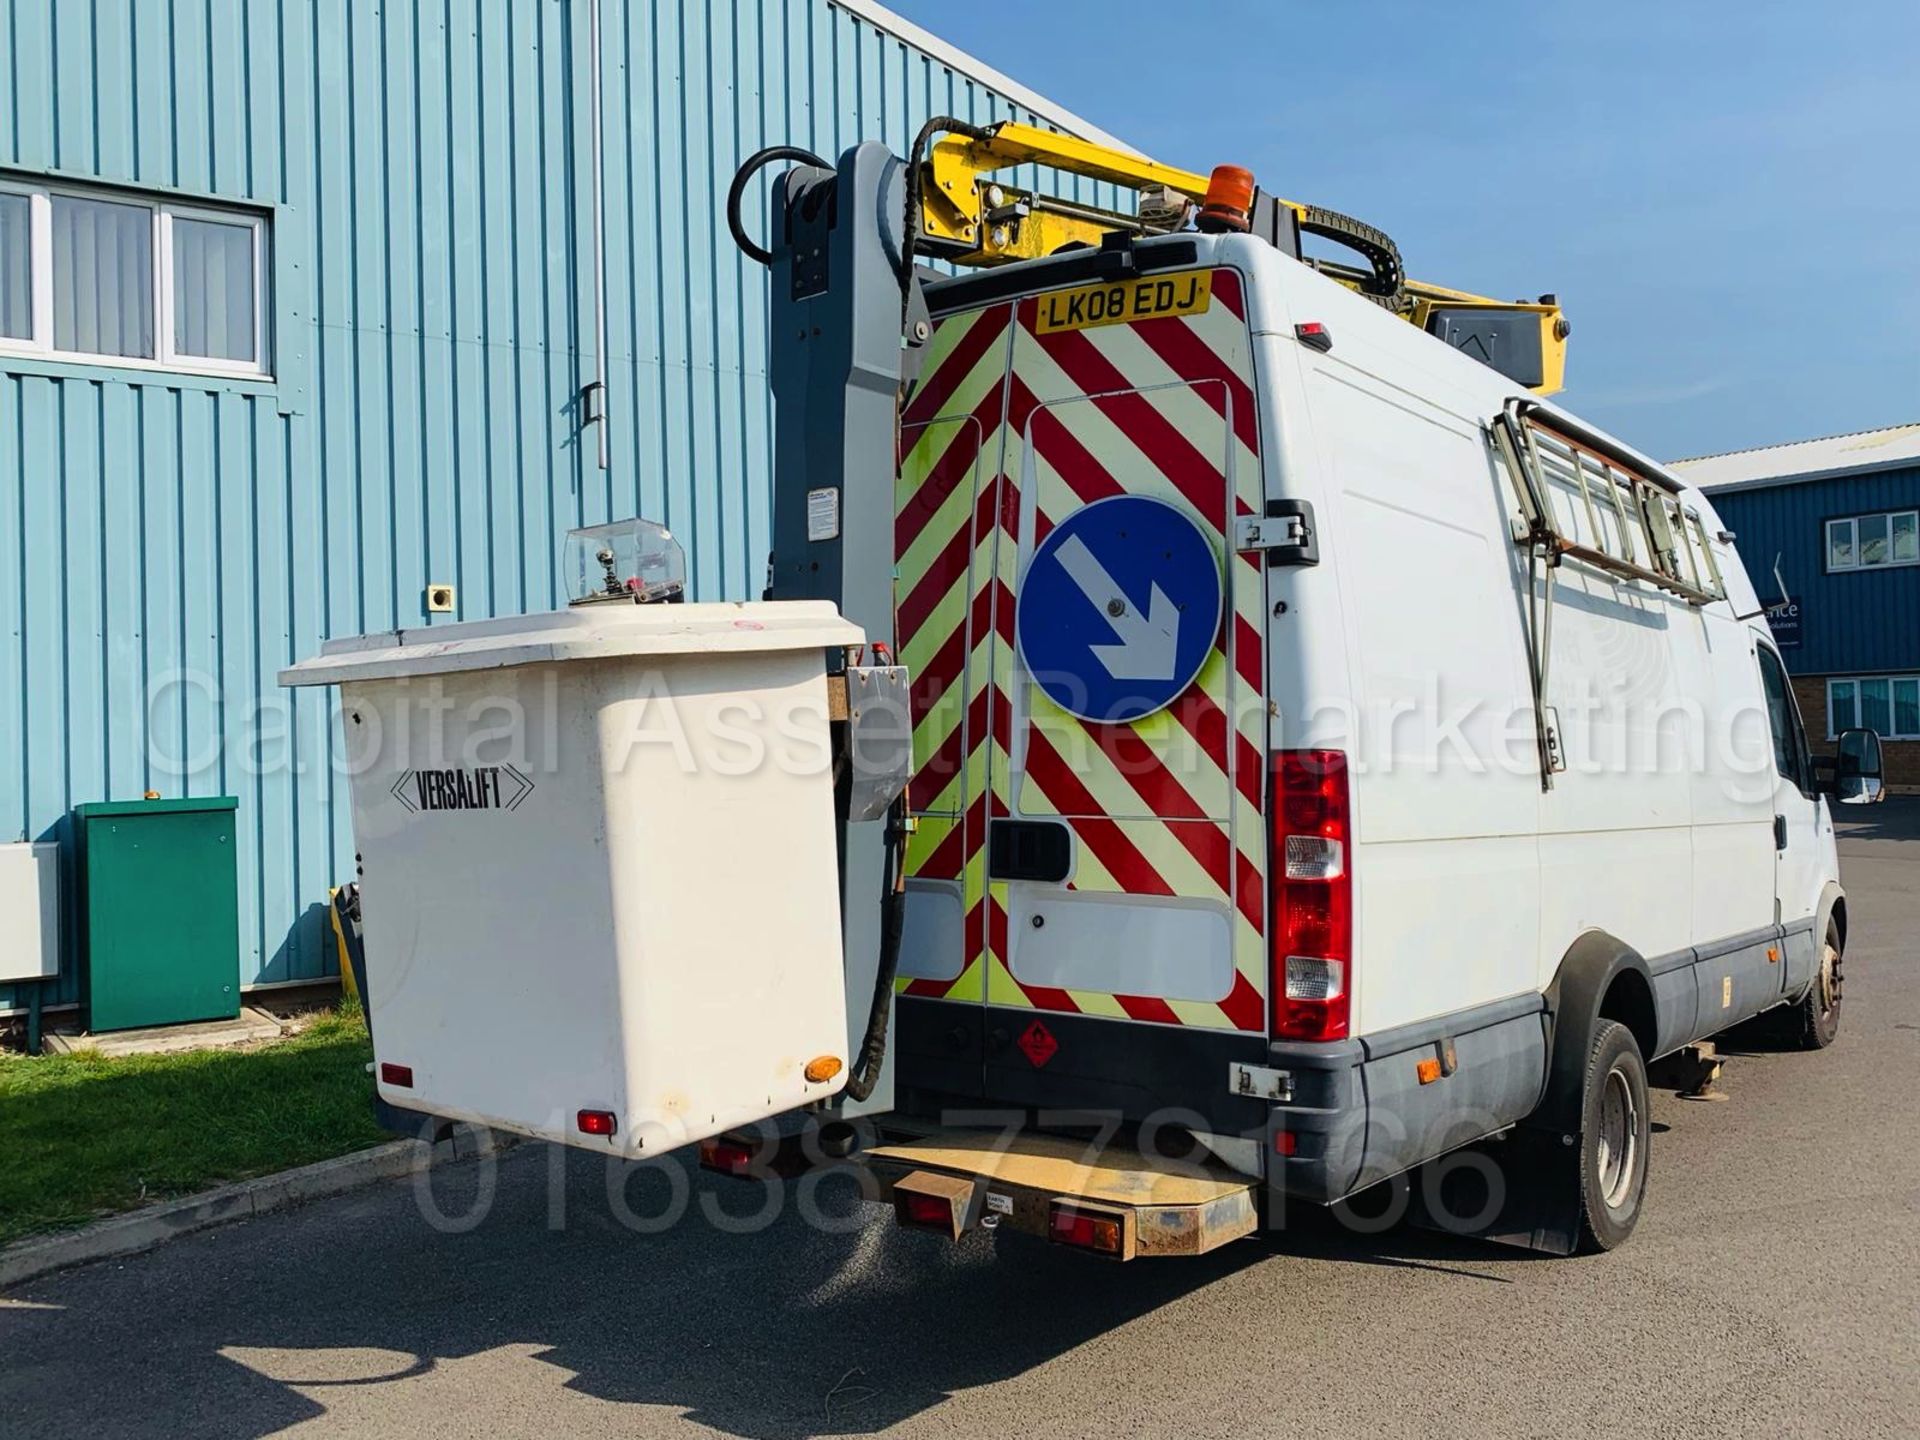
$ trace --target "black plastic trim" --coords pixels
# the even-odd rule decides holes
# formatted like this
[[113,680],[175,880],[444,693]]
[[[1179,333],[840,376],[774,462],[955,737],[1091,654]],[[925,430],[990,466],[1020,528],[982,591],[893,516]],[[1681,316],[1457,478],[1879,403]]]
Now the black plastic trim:
[[[935,283],[927,287],[927,304],[935,316],[1062,286],[1116,278],[1114,255],[1124,252],[1088,248],[1041,260],[1021,263]],[[1198,264],[1198,246],[1192,238],[1167,237],[1139,239],[1124,253],[1130,255],[1132,272],[1143,273]]]
[[1694,963],[1704,963],[1739,951],[1774,942],[1784,937],[1783,929],[1775,924],[1694,947],[1691,953]]
[[1074,849],[1072,832],[1064,823],[1048,820],[1019,820],[997,818],[988,822],[988,879],[1058,883],[1067,880],[1072,871]]
[[1456,1038],[1528,1015],[1545,1013],[1546,997],[1537,993],[1526,993],[1503,1000],[1487,1003],[1431,1019],[1411,1023],[1361,1038],[1360,1043],[1368,1060],[1386,1059],[1449,1038]]
[[[937,1115],[942,1109],[985,1106],[1012,1110],[1101,1112],[1135,1122],[1184,1110],[1216,1134],[1257,1134],[1266,1126],[1267,1103],[1229,1091],[1229,1067],[1234,1063],[1267,1064],[1267,1039],[1261,1035],[948,1001],[908,995],[898,1000],[896,1096],[903,1112]],[[1036,1066],[1019,1045],[1022,1034],[1037,1021],[1051,1037],[1055,1049]]]

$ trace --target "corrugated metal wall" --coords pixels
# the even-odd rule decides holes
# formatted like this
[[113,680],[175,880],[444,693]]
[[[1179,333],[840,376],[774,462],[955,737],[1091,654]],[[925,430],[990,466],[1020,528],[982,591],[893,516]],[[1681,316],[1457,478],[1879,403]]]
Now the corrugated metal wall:
[[[274,380],[207,380],[0,357],[0,837],[60,837],[73,804],[159,792],[239,796],[243,984],[308,980],[334,971],[321,910],[328,886],[351,871],[351,843],[329,696],[278,692],[274,672],[333,634],[424,623],[428,582],[456,584],[460,619],[546,608],[558,602],[558,541],[569,526],[640,512],[666,520],[685,539],[698,598],[749,598],[761,587],[769,533],[770,403],[764,376],[765,282],[726,237],[720,202],[738,159],[765,143],[793,141],[830,156],[859,137],[905,147],[924,116],[943,111],[982,123],[1016,114],[1012,102],[824,0],[604,1],[602,50],[612,470],[600,472],[578,398],[594,371],[586,0],[169,0],[0,0],[0,168],[272,207]],[[79,994],[71,964],[53,1003]]]
[[1920,467],[1712,494],[1713,506],[1736,537],[1736,545],[1763,601],[1777,600],[1779,587],[1773,575],[1776,556],[1790,593],[1801,602],[1801,644],[1780,650],[1791,674],[1814,675],[1855,672],[1920,671],[1920,567],[1893,567],[1828,573],[1825,568],[1824,536],[1826,519],[1920,507]]

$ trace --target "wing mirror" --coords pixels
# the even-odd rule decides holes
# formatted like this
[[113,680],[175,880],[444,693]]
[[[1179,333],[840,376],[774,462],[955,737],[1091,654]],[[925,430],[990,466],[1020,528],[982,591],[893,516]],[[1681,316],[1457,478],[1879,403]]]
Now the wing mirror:
[[1824,789],[1841,804],[1877,803],[1884,798],[1883,767],[1880,738],[1874,730],[1863,728],[1849,728],[1838,734],[1836,754],[1829,763],[1832,773]]

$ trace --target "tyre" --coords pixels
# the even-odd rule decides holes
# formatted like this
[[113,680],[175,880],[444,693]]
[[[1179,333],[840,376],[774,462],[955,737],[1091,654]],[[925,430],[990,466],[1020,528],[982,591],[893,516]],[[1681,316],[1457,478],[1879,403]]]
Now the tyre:
[[1650,1148],[1650,1116],[1645,1062],[1631,1032],[1620,1023],[1602,1020],[1597,1026],[1590,1049],[1582,1089],[1582,1127],[1578,1138],[1579,1252],[1592,1254],[1611,1250],[1626,1241],[1635,1227],[1644,1203]]
[[1790,1033],[1795,1043],[1805,1050],[1825,1049],[1837,1038],[1843,990],[1842,956],[1838,926],[1830,919],[1822,942],[1815,977],[1806,995],[1791,1011]]

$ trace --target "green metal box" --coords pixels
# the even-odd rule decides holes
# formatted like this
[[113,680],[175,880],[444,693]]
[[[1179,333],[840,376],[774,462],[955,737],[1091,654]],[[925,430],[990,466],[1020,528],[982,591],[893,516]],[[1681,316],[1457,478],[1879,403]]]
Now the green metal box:
[[76,807],[81,933],[87,975],[90,1030],[96,1032],[235,1017],[239,1011],[238,912],[234,797],[95,802]]

